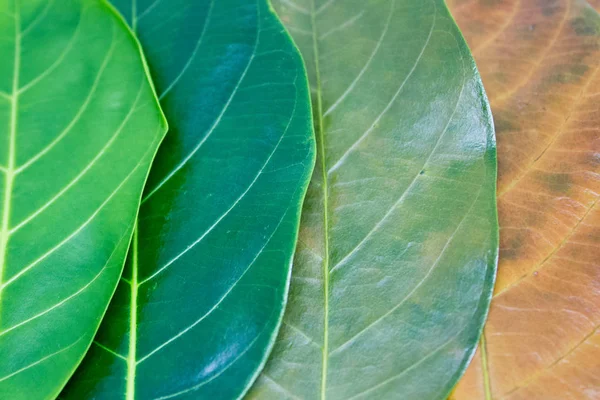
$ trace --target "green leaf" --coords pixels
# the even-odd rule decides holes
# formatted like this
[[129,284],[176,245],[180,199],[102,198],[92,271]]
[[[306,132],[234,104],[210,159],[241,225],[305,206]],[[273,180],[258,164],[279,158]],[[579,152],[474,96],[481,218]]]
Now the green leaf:
[[277,0],[274,6],[299,46],[308,67],[313,96],[318,148],[317,165],[304,207],[298,248],[295,258],[289,303],[280,334],[270,360],[249,397],[256,399],[444,399],[471,358],[490,302],[497,256],[497,220],[495,206],[496,150],[488,103],[470,53],[442,0],[321,0]]
[[27,0],[29,1],[0,1],[0,247],[0,398],[15,400],[48,399],[56,397],[83,357],[91,343],[119,279],[134,225],[144,183],[154,154],[166,131],[166,125],[144,65],[138,44],[122,19],[101,0]]
[[138,228],[125,274],[89,355],[63,395],[71,399],[236,398],[245,392],[265,362],[281,321],[289,282],[291,261],[297,238],[301,206],[314,163],[315,154],[307,79],[299,54],[265,0],[159,1],[115,1],[136,30],[145,50],[161,101],[171,127],[153,167],[140,211]]

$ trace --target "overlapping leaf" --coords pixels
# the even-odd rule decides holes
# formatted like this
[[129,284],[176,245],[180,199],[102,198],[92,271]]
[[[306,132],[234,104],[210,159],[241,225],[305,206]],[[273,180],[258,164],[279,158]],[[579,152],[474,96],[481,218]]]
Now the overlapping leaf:
[[145,50],[161,101],[171,127],[154,165],[144,197],[126,271],[92,349],[62,396],[69,399],[236,398],[244,393],[264,363],[280,323],[288,287],[291,260],[297,237],[301,204],[314,163],[314,139],[311,124],[308,86],[300,56],[265,0],[145,1],[114,1],[134,27]]
[[256,399],[438,399],[446,396],[464,369],[475,347],[491,294],[497,251],[497,230],[495,204],[495,144],[488,105],[468,49],[442,1],[352,0],[341,1],[279,0],[273,3],[304,55],[311,81],[318,145],[317,165],[303,210],[300,239],[294,265],[290,297],[280,335],[270,359],[249,397]]
[[89,347],[120,276],[134,223],[144,182],[153,156],[166,130],[166,126],[144,67],[138,44],[123,21],[103,1],[61,0],[0,1],[0,221],[0,398],[13,400],[50,399],[57,395]]
[[589,399],[597,397],[600,384],[600,240],[600,71],[600,15],[584,0],[529,1],[509,0],[498,2],[467,0],[452,0],[450,5],[472,48],[489,95],[496,123],[499,156],[499,208],[501,232],[501,246],[497,288],[485,330],[484,343],[454,394],[454,399],[542,399],[546,400]]

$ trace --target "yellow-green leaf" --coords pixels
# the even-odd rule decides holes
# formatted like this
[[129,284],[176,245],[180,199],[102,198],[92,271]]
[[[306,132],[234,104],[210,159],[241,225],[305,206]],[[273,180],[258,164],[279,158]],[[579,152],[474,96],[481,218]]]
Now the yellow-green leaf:
[[166,130],[166,125],[145,69],[138,44],[124,22],[105,2],[97,0],[2,0],[0,6],[0,398],[13,400],[54,399],[84,356],[91,343],[121,274],[143,187],[154,154]]

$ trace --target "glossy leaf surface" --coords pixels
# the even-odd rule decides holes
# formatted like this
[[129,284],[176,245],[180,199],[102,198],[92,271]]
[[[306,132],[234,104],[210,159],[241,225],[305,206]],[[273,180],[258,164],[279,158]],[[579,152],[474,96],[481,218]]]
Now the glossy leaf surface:
[[121,274],[144,184],[153,156],[167,128],[144,66],[138,44],[122,19],[105,2],[92,0],[0,1],[0,195],[0,385],[0,398],[13,400],[50,399],[56,397],[83,357],[91,343]]
[[69,399],[236,398],[243,394],[265,362],[280,323],[286,297],[293,251],[297,238],[300,209],[314,163],[314,136],[311,125],[308,85],[300,56],[265,0],[173,1],[136,1],[114,1],[135,28],[145,50],[161,101],[171,128],[152,168],[125,274],[89,355],[63,395]]
[[249,396],[256,399],[439,399],[448,394],[472,354],[486,314],[494,276],[497,248],[497,229],[495,205],[495,144],[488,106],[469,51],[442,1],[353,0],[339,1],[280,0],[273,4],[300,47],[307,65],[312,85],[318,146],[318,162],[304,207],[299,245],[295,259],[290,296],[280,335],[266,368]]
[[484,336],[485,342],[454,394],[455,399],[530,399],[556,400],[597,398],[600,394],[600,207],[600,21],[598,13],[583,0],[538,1],[534,2],[510,0],[499,2],[453,0],[450,5],[472,49],[488,93],[495,119],[498,142],[499,177],[500,257],[496,290]]

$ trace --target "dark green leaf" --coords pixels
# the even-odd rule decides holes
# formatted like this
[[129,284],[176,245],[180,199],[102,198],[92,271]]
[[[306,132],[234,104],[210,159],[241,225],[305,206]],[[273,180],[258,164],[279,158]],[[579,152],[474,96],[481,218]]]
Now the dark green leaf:
[[135,27],[148,57],[150,68],[171,128],[154,164],[141,208],[138,226],[126,271],[93,348],[64,394],[65,399],[234,398],[245,392],[260,370],[274,341],[282,315],[289,281],[290,265],[297,237],[301,205],[314,163],[314,142],[311,124],[308,87],[300,56],[265,0],[159,1],[115,2]]
[[489,107],[470,54],[442,0],[277,0],[274,5],[299,46],[306,61],[313,92],[318,148],[317,167],[304,208],[298,249],[295,259],[288,310],[272,356],[250,397],[258,399],[444,399],[473,353],[489,305],[497,256],[497,223],[495,205],[495,144]]
[[0,1],[0,219],[0,398],[14,400],[50,399],[56,397],[88,349],[119,279],[133,228],[142,190],[152,158],[166,130],[166,125],[145,69],[138,44],[122,19],[102,1],[91,0]]

